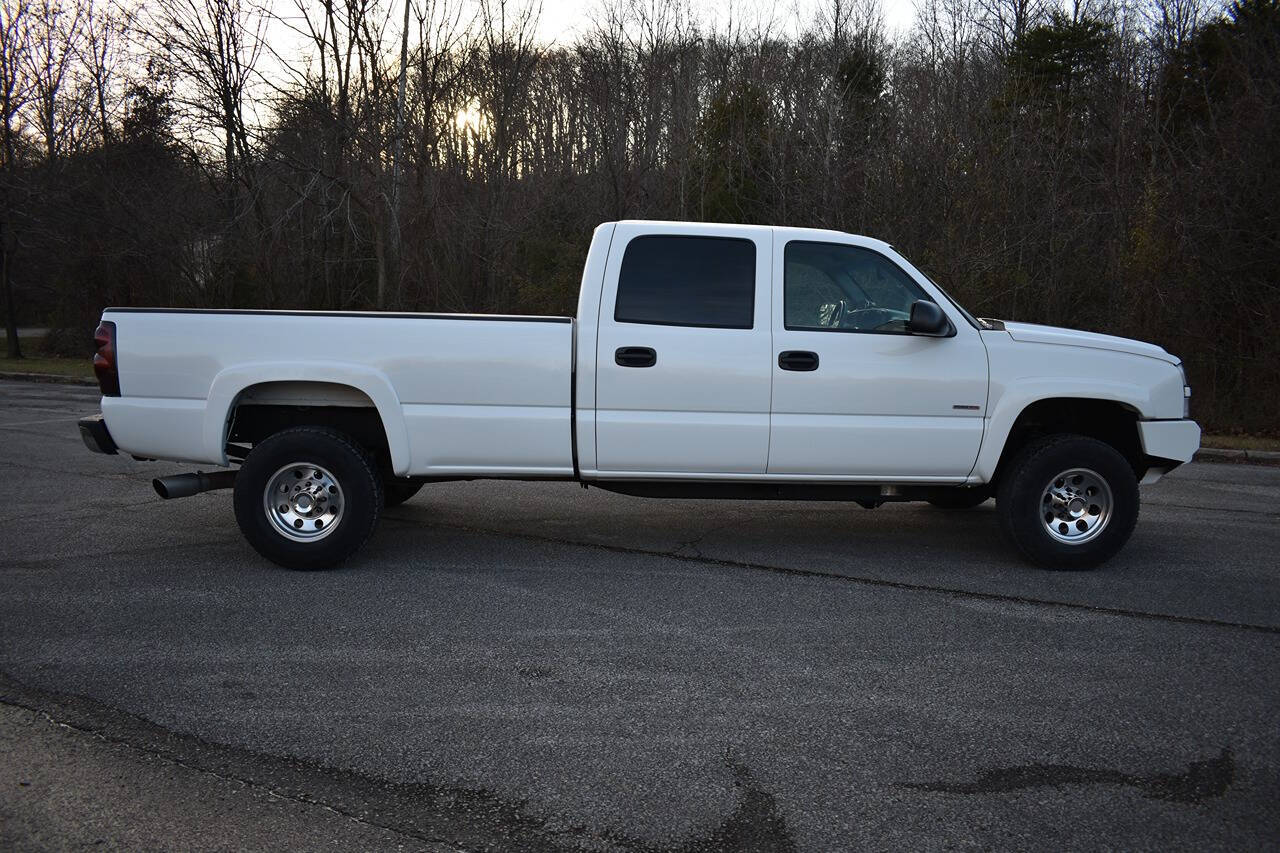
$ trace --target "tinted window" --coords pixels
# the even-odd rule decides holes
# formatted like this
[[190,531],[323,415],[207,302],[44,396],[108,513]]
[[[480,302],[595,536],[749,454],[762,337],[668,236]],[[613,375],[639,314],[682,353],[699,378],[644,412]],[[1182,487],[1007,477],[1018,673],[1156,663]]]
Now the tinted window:
[[908,274],[887,258],[872,250],[847,245],[794,241],[787,244],[784,257],[784,325],[788,329],[905,333],[912,302],[929,298]]
[[755,244],[750,240],[727,238],[653,235],[635,238],[628,244],[622,261],[614,319],[620,322],[747,329],[753,326],[755,275]]

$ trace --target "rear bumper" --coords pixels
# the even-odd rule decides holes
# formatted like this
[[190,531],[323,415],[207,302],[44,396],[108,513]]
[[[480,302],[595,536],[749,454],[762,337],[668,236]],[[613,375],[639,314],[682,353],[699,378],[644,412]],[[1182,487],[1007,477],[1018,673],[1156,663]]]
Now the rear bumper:
[[78,424],[82,439],[87,448],[96,453],[117,454],[117,446],[111,435],[101,413],[80,419]]
[[1161,420],[1159,421],[1139,421],[1138,425],[1143,451],[1147,456],[1179,463],[1189,462],[1200,446],[1201,430],[1196,422],[1189,420]]

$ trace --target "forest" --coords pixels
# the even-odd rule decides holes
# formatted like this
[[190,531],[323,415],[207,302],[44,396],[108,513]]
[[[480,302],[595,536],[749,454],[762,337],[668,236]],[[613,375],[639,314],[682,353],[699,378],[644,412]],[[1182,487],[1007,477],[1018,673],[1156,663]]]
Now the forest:
[[910,29],[889,33],[875,0],[830,0],[810,16],[750,11],[704,20],[680,0],[602,0],[569,39],[539,38],[537,6],[499,0],[147,0],[4,0],[0,29],[0,262],[9,358],[21,357],[18,326],[51,329],[38,346],[49,354],[86,355],[100,309],[108,305],[544,313],[572,314],[590,232],[601,221],[628,218],[722,221],[835,228],[888,240],[977,315],[1062,325],[1150,340],[1183,357],[1195,392],[1193,415],[1211,430],[1277,435],[1280,419],[1280,0],[1067,0],[919,0]]

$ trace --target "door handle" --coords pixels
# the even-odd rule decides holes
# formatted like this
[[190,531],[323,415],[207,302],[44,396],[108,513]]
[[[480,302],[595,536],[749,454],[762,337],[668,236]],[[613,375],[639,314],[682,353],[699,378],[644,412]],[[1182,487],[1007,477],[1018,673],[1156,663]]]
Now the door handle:
[[656,362],[656,353],[654,349],[646,347],[620,347],[615,352],[615,363],[620,366],[641,368],[654,366]]
[[816,353],[808,351],[782,351],[778,357],[778,365],[782,370],[797,371],[815,371],[819,365],[819,358]]

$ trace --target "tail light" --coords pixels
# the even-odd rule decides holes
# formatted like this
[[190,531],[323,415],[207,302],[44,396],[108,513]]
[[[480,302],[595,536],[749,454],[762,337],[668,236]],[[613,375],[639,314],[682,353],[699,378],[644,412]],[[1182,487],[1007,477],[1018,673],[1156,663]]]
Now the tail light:
[[101,392],[104,396],[121,397],[117,359],[116,336],[116,324],[110,321],[102,321],[95,331],[95,354],[93,360],[93,367]]

